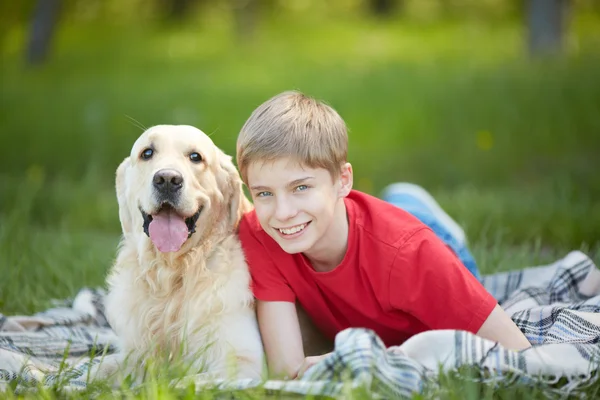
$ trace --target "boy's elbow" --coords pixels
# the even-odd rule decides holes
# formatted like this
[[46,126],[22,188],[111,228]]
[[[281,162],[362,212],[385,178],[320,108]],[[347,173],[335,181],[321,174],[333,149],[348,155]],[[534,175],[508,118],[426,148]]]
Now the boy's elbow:
[[517,351],[524,350],[531,347],[531,344],[522,332],[500,306],[496,304],[496,306],[481,327],[477,333],[477,335],[487,339],[495,341],[499,343],[507,349]]
[[278,362],[273,362],[269,367],[269,377],[272,379],[291,380],[296,378],[300,367],[300,365],[293,365],[292,363]]
[[517,342],[515,348],[516,351],[525,350],[532,347],[531,343],[530,343],[524,335],[521,336],[518,344]]

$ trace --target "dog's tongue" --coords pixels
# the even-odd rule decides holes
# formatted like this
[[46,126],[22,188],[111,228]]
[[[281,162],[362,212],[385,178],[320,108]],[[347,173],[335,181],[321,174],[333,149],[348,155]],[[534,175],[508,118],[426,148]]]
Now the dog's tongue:
[[188,237],[188,229],[184,219],[171,209],[163,209],[158,214],[154,215],[152,220],[149,225],[149,234],[150,238],[156,247],[162,252],[175,252],[179,250]]

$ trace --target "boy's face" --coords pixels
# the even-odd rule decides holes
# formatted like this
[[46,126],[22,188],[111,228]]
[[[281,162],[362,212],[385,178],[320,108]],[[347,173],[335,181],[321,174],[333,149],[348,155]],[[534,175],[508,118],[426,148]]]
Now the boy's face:
[[335,237],[339,230],[337,225],[345,223],[346,216],[344,212],[340,221],[340,213],[335,213],[340,199],[348,195],[352,185],[352,171],[349,163],[342,167],[342,175],[333,181],[330,172],[321,168],[315,169],[303,166],[287,157],[271,162],[260,162],[250,164],[247,171],[248,184],[258,219],[265,232],[275,240],[285,252],[292,254],[301,252],[310,257],[311,253],[326,251],[328,245],[339,242],[339,236]]

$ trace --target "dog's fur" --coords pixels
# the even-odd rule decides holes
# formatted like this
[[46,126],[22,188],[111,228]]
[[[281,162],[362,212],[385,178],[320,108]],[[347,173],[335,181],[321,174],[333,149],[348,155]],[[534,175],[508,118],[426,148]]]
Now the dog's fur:
[[[130,154],[116,170],[116,188],[123,234],[114,265],[107,279],[109,290],[105,306],[109,323],[119,338],[121,354],[128,357],[128,365],[142,365],[151,357],[188,362],[195,372],[207,372],[215,377],[262,378],[264,354],[256,320],[249,273],[236,232],[240,217],[252,207],[243,193],[241,180],[231,158],[222,152],[203,131],[190,126],[159,125],[146,130],[134,144]],[[160,252],[148,235],[146,216],[156,214],[165,202],[153,183],[156,173],[163,170],[175,171],[184,179],[177,195],[167,201],[175,212],[184,218],[197,217],[188,237],[178,251]],[[202,160],[191,159],[190,154],[198,152]],[[144,159],[145,149],[152,149],[151,157]]]

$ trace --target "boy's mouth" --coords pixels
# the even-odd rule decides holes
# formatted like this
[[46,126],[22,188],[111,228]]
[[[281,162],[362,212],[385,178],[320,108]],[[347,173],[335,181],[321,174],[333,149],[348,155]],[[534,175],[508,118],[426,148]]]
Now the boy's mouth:
[[301,224],[286,228],[276,228],[282,235],[287,236],[291,236],[300,232],[304,230],[310,223],[310,220],[309,222]]

